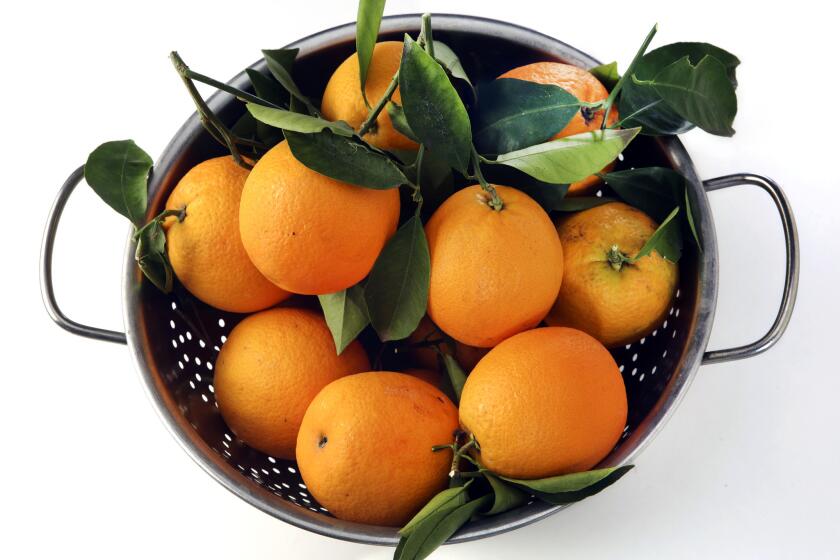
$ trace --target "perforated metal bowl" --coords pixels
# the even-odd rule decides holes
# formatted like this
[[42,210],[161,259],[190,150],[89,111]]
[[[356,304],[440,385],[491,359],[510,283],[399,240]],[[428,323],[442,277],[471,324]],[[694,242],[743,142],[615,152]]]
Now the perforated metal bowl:
[[[700,182],[682,144],[676,138],[637,138],[625,153],[625,164],[671,166],[689,178],[691,202],[699,217],[698,232],[704,250],[700,254],[689,244],[680,264],[680,285],[666,320],[645,339],[612,352],[624,375],[629,401],[628,424],[619,442],[603,465],[627,464],[651,440],[671,415],[701,364],[746,358],[770,348],[782,334],[792,313],[798,278],[798,242],[793,216],[783,192],[772,180],[748,173]],[[64,316],[57,304],[53,293],[51,266],[54,236],[67,199],[84,174],[79,167],[62,187],[49,216],[42,249],[42,289],[47,310],[58,325],[77,335],[127,344],[154,407],[184,450],[216,480],[244,500],[279,519],[317,533],[351,541],[394,545],[398,539],[395,529],[351,523],[334,518],[309,495],[293,462],[268,457],[237,440],[220,416],[214,399],[213,365],[224,338],[243,316],[220,312],[201,303],[181,289],[168,297],[143,281],[134,263],[134,246],[129,235],[125,256],[124,310],[125,334],[82,325]],[[758,185],[772,197],[780,214],[785,235],[787,266],[783,297],[777,318],[765,336],[753,344],[725,350],[706,351],[716,303],[718,254],[714,228],[706,192],[741,184]],[[504,22],[457,15],[434,16],[435,37],[455,48],[471,76],[479,81],[491,79],[511,67],[539,60],[558,60],[586,67],[597,65],[597,60],[551,37]],[[193,115],[179,130],[156,164],[150,183],[149,218],[161,210],[171,189],[190,167],[222,152]],[[348,24],[312,35],[290,45],[301,49],[295,73],[302,88],[317,95],[338,63],[354,51],[354,24]],[[562,509],[538,501],[503,514],[471,522],[453,537],[452,543],[482,538],[529,524]],[[387,17],[381,26],[384,38],[400,40],[404,32],[417,32],[419,15]],[[242,113],[242,105],[225,94],[215,94],[208,103],[230,124]],[[230,81],[238,88],[250,87],[244,71]],[[251,68],[266,70],[260,61]]]

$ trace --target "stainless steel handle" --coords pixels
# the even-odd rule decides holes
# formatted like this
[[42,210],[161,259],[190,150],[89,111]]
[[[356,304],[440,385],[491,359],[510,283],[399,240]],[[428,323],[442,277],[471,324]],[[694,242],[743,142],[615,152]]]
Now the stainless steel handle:
[[72,173],[61,187],[50,211],[42,242],[40,280],[42,296],[47,312],[56,324],[73,334],[98,340],[127,344],[126,333],[88,326],[77,322],[67,317],[59,307],[55,297],[52,274],[52,261],[55,237],[60,219],[66,204],[73,191],[84,176],[84,166],[81,166]]
[[771,348],[780,338],[785,331],[791,319],[797,293],[800,266],[798,234],[792,210],[783,190],[771,179],[753,174],[744,173],[724,176],[702,182],[707,192],[739,185],[753,185],[762,188],[773,200],[780,215],[785,239],[786,251],[786,269],[784,286],[780,308],[773,324],[766,334],[759,340],[750,344],[733,348],[704,352],[702,364],[711,364],[753,357]]

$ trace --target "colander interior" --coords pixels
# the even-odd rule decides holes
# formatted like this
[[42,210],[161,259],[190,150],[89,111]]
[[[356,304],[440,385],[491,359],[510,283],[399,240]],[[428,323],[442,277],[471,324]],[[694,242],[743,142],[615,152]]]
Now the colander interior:
[[[395,542],[394,529],[369,527],[337,520],[308,493],[294,462],[268,456],[245,445],[226,427],[216,404],[213,385],[215,360],[229,332],[245,316],[222,312],[200,302],[179,286],[167,296],[142,281],[136,270],[130,269],[127,290],[129,336],[147,385],[164,418],[191,454],[217,479],[245,499],[269,513],[312,530],[351,540],[379,543]],[[632,455],[652,429],[651,420],[682,384],[674,383],[674,376],[685,366],[685,356],[694,335],[699,306],[699,254],[688,241],[680,265],[680,285],[668,315],[654,331],[638,342],[612,351],[624,378],[629,402],[628,423],[614,451],[603,463],[614,464]],[[450,44],[460,56],[469,75],[478,82],[489,80],[512,67],[534,61],[554,59],[592,66],[593,60],[559,42],[519,29],[509,37],[490,29],[485,36],[480,31],[493,25],[480,20],[470,28],[446,17],[436,19],[436,38]],[[171,189],[193,164],[225,152],[200,128],[195,117],[187,123],[159,161],[153,176],[150,216],[161,210]],[[300,87],[317,99],[334,67],[354,50],[352,27],[332,29],[320,42],[312,38],[304,40],[295,75]],[[518,509],[468,525],[456,539],[465,540],[508,529],[539,518],[556,508],[534,501]],[[673,166],[664,142],[640,136],[631,144],[618,168],[656,165]],[[242,106],[225,95],[216,95],[210,103],[230,125],[242,114]],[[395,31],[386,38],[401,40],[403,28],[412,30],[416,20],[393,18],[384,26]],[[248,82],[240,76],[233,81],[242,88]],[[317,299],[301,300],[304,305],[317,306]],[[492,23],[505,29],[507,24]]]

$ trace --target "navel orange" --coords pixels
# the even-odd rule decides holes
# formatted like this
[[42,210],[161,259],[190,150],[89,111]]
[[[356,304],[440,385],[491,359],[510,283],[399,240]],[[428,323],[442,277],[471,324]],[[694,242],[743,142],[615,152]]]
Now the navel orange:
[[495,473],[514,478],[533,479],[589,470],[604,458],[618,441],[626,422],[627,402],[622,376],[610,353],[594,338],[578,330],[560,327],[545,327],[520,333],[502,342],[488,353],[471,372],[463,389],[459,409],[461,426],[475,437],[480,447],[479,457],[484,466]]
[[287,298],[289,294],[266,279],[250,261],[241,240],[239,226],[239,204],[248,171],[235,163],[230,156],[208,159],[190,169],[178,183],[167,200],[166,209],[183,210],[184,218],[170,217],[164,222],[169,260],[178,279],[195,297],[216,308],[237,313],[252,312],[269,307]]
[[[357,130],[364,121],[370,111],[362,96],[359,80],[359,61],[358,56],[355,52],[337,68],[331,77],[323,94],[321,111],[324,117],[330,120],[343,120]],[[403,43],[396,41],[386,41],[375,44],[365,83],[365,92],[369,103],[373,105],[382,97],[400,65],[403,47]],[[418,145],[394,129],[387,110],[383,110],[378,116],[372,129],[363,137],[366,141],[382,149],[395,150],[416,150]],[[390,99],[399,105],[401,99],[398,87]]]
[[341,519],[375,525],[402,526],[435,494],[446,487],[452,458],[451,450],[434,452],[431,447],[451,443],[458,424],[457,409],[442,392],[426,382],[409,375],[391,372],[368,372],[342,378],[328,385],[314,399],[305,414],[297,440],[297,457],[299,470],[310,493],[335,516]]
[[460,190],[451,196],[435,211],[425,227],[431,258],[431,272],[427,314],[442,330],[459,342],[478,347],[492,347],[508,337],[537,325],[549,311],[560,288],[563,275],[561,245],[551,220],[539,204],[522,192],[509,187],[495,186],[504,203],[503,209],[497,211],[488,206],[486,194],[478,185]]
[[653,330],[664,318],[674,297],[678,279],[678,267],[655,252],[632,263],[614,262],[619,253],[632,258],[656,230],[657,224],[646,214],[624,203],[613,202],[573,214],[558,221],[558,233],[563,244],[565,278],[556,302],[546,318],[547,324],[573,327],[589,333],[608,347],[620,346],[637,340]]
[[216,399],[223,418],[237,436],[256,449],[275,457],[293,460],[298,430],[306,409],[318,392],[329,383],[341,377],[370,369],[370,363],[361,345],[354,340],[340,355],[336,355],[333,339],[323,317],[314,311],[285,307],[261,312],[246,318],[233,329],[218,356],[215,369],[214,386]]
[[243,244],[251,260],[266,277],[280,287],[291,292],[310,295],[332,293],[356,284],[368,274],[385,243],[396,230],[400,209],[398,189],[380,190],[363,188],[332,179],[311,170],[295,159],[285,140],[273,148],[258,161],[246,181],[240,205],[240,228]]
[[[538,62],[514,68],[503,74],[498,78],[512,78],[544,84],[557,85],[581,100],[587,102],[596,102],[604,100],[609,96],[609,92],[597,78],[589,72],[576,66],[557,62]],[[572,119],[554,138],[560,138],[601,128],[604,118],[604,110],[593,111],[583,107]],[[588,194],[595,190],[601,180],[596,174],[569,185],[568,195],[579,195]],[[613,106],[606,124],[611,125],[618,121],[618,111]],[[615,165],[611,163],[602,171],[607,172]]]

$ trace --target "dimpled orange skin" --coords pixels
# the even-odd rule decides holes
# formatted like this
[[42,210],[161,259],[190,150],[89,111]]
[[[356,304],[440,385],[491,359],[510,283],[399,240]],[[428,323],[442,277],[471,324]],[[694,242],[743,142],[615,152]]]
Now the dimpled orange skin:
[[[355,52],[341,64],[332,75],[323,94],[321,110],[324,117],[330,120],[343,120],[357,130],[371,111],[362,97],[359,79],[359,63],[358,56]],[[369,104],[374,105],[384,94],[400,65],[404,43],[395,41],[383,41],[375,45],[365,84],[365,91]],[[363,137],[366,141],[382,149],[417,150],[418,144],[396,131],[393,126],[387,110],[383,110],[378,116],[374,127]],[[400,92],[398,87],[391,98],[396,104],[401,104]]]
[[249,171],[235,163],[230,156],[207,160],[193,167],[178,183],[166,202],[166,209],[175,210],[186,208],[186,216],[182,222],[176,217],[169,217],[164,224],[167,241],[167,252],[174,271],[179,280],[195,297],[212,306],[226,311],[242,313],[256,311],[269,307],[286,299],[290,295],[266,279],[250,261],[241,240],[239,230],[239,201]]
[[633,264],[625,264],[616,272],[607,261],[607,253],[614,243],[626,255],[631,257],[637,253],[657,228],[657,224],[646,214],[626,204],[615,202],[582,211],[558,221],[558,232],[564,247],[564,266],[566,276],[556,303],[546,318],[548,324],[574,327],[589,333],[608,347],[615,347],[634,342],[649,333],[661,323],[668,311],[678,283],[678,267],[655,252]]
[[272,456],[292,460],[294,456],[298,430],[308,405],[323,387],[340,377],[371,369],[368,357],[359,343],[354,341],[338,356],[329,330],[322,316],[314,311],[285,307],[266,311],[247,317],[234,328],[220,351],[215,368],[214,386],[216,399],[223,417],[234,433],[252,447]]
[[399,189],[378,190],[359,187],[334,180],[309,169],[294,158],[287,144],[284,140],[266,153],[256,164],[247,179],[240,204],[240,233],[247,253],[258,269],[272,282],[290,292],[309,295],[332,293],[356,284],[368,274],[385,243],[396,230],[400,211]]
[[428,383],[410,375],[392,372],[368,372],[343,378],[330,384],[319,393],[307,410],[297,439],[297,460],[300,473],[310,493],[335,516],[348,521],[385,526],[402,526],[432,497],[447,486],[452,454],[450,450],[432,451],[433,446],[451,443],[458,424],[458,410],[442,392]]
[[[512,78],[544,84],[556,85],[576,96],[580,101],[591,102],[601,101],[609,97],[609,92],[594,75],[585,70],[575,66],[557,62],[537,62],[515,68],[503,74],[498,78]],[[555,135],[554,139],[599,129],[603,121],[603,109],[596,112],[592,120],[586,121],[579,110],[565,128]],[[569,185],[568,195],[589,195],[596,190],[601,181],[597,175],[593,175]],[[618,110],[613,106],[606,124],[611,125],[618,121]],[[602,172],[608,172],[615,166],[612,162]]]
[[[469,372],[489,350],[488,348],[480,348],[453,341],[452,344],[441,343],[440,348],[444,351],[451,352],[454,345],[454,358],[465,371]],[[410,346],[407,352],[411,362],[425,369],[439,371],[438,354],[434,346]],[[408,338],[406,342],[410,345],[420,344],[429,340],[439,340],[443,336],[439,328],[425,315],[421,320],[417,328]]]
[[501,211],[492,210],[482,199],[487,196],[478,185],[460,190],[449,197],[435,212],[425,227],[431,258],[431,274],[427,313],[438,326],[451,337],[465,344],[485,348],[494,346],[509,336],[536,326],[548,312],[556,298],[563,276],[563,251],[554,226],[545,211],[529,196],[511,187],[495,186],[505,205]]
[[600,462],[616,444],[626,423],[627,401],[623,379],[610,353],[596,340],[583,332],[563,327],[546,327],[523,332],[502,342],[483,358],[468,377],[462,393],[459,410],[461,425],[476,438],[480,447],[480,460],[486,468],[504,476],[523,479],[533,479],[589,470]]

